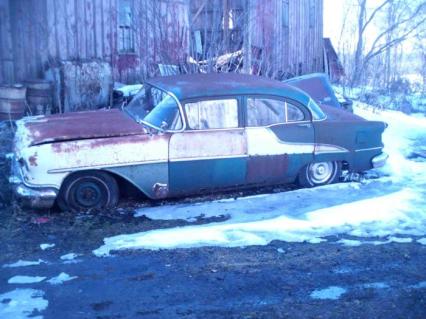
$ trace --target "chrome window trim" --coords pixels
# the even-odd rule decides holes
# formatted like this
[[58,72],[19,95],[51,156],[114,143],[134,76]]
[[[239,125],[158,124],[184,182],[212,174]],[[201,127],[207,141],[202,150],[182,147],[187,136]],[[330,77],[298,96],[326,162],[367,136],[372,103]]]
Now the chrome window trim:
[[173,92],[164,89],[159,86],[151,84],[148,80],[146,83],[150,85],[150,86],[158,89],[164,92],[173,98],[174,100],[177,104],[182,122],[182,128],[178,130],[165,130],[155,126],[143,121],[140,121],[141,123],[157,130],[161,132],[170,133],[183,132],[186,128],[186,121],[184,116],[183,115],[183,109],[181,104],[179,100]]

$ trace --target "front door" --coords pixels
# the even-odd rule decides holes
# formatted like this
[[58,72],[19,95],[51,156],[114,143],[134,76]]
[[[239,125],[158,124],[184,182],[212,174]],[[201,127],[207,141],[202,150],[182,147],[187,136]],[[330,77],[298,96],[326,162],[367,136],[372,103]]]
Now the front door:
[[314,145],[314,130],[309,112],[304,107],[289,101],[273,97],[246,97],[246,132],[248,153],[247,172],[247,183],[252,184],[269,184],[283,182],[292,182],[296,178],[298,173],[303,166],[313,161]]
[[184,104],[187,121],[186,131],[172,134],[169,145],[169,178],[171,195],[186,194],[215,189],[225,188],[245,184],[247,147],[247,143],[244,133],[244,128],[240,127],[238,99],[230,98],[208,99],[193,101]]

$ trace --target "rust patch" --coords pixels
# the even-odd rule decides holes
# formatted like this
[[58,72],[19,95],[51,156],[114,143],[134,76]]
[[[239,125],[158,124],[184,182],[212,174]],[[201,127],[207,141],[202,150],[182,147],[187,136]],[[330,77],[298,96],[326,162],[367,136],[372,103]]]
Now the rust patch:
[[36,153],[28,158],[28,159],[30,166],[38,166],[37,161],[37,155],[38,157],[37,151]]
[[92,111],[61,114],[43,117],[43,121],[30,121],[25,124],[30,133],[33,145],[41,144],[49,142],[83,139],[120,136],[132,135],[144,133],[144,127],[139,124],[122,112],[118,110],[103,110],[101,111]]
[[154,184],[153,188],[152,188],[156,198],[159,199],[165,198],[168,196],[169,190],[168,186],[167,184],[157,183],[155,184]]
[[271,155],[267,156],[253,156],[249,157],[248,162],[246,180],[248,184],[255,183],[262,183],[280,180],[282,180],[287,172],[288,171],[289,161],[288,155]]

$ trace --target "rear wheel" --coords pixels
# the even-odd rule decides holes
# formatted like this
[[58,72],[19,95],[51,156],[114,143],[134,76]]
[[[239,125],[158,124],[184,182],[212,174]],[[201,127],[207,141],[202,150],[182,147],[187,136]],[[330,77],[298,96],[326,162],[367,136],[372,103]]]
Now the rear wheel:
[[116,180],[106,172],[91,171],[89,172],[82,172],[76,173],[67,178],[64,182],[59,195],[58,202],[59,207],[63,210],[82,211],[92,209],[104,209],[113,207],[117,205],[119,197],[119,190]]
[[307,165],[300,171],[298,179],[300,185],[304,187],[312,187],[329,184],[336,182],[340,178],[341,174],[341,163],[336,161],[332,161],[330,162],[324,162],[312,163]]

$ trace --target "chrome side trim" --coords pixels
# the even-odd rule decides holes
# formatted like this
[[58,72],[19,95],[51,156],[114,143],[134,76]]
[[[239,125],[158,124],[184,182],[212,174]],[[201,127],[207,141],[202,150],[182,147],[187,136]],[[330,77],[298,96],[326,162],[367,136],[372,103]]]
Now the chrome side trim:
[[248,155],[229,155],[227,156],[217,156],[199,157],[194,157],[182,158],[170,160],[170,162],[176,162],[193,161],[208,160],[223,159],[242,158],[247,158],[250,156]]
[[369,151],[382,149],[384,147],[374,147],[372,148],[367,148],[355,150],[355,152]]
[[168,160],[159,160],[157,161],[153,161],[131,162],[125,162],[110,164],[106,164],[90,166],[82,166],[66,168],[48,170],[48,173],[51,174],[69,172],[77,170],[90,169],[98,169],[116,167],[131,166],[140,165],[151,164],[155,164],[168,163]]

